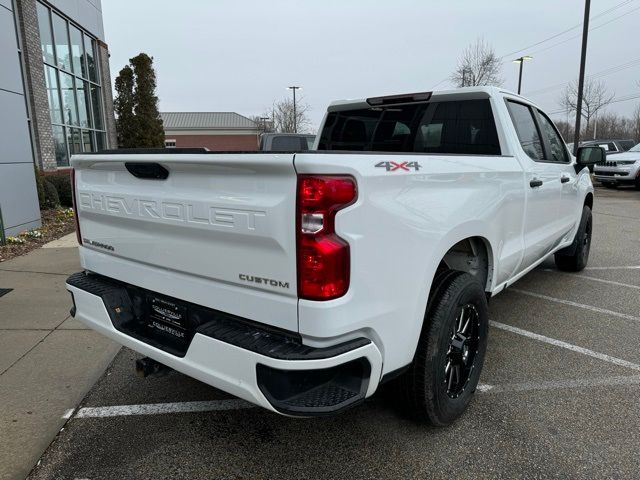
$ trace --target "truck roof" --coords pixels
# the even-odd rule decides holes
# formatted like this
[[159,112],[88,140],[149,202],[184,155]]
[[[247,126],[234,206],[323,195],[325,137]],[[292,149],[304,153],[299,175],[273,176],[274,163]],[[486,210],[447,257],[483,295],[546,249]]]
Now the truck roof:
[[[532,102],[518,94],[502,88],[493,86],[475,86],[444,90],[438,90],[430,92],[410,93],[397,94],[377,97],[372,97],[357,99],[349,99],[339,100],[331,102],[327,110],[330,112],[358,108],[370,108],[372,99],[380,100],[403,97],[407,97],[407,101],[402,103],[409,103],[419,101],[424,101],[441,99],[446,96],[448,100],[461,99],[483,99],[498,96],[507,95],[521,98],[531,104]],[[413,96],[418,96],[422,97],[429,96],[420,100],[410,98]]]

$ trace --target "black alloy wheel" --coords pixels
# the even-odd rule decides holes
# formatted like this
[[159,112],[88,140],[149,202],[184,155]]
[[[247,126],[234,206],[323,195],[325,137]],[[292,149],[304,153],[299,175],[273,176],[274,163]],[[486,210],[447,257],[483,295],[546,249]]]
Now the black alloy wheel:
[[460,308],[452,333],[448,351],[445,358],[444,374],[444,383],[447,395],[451,398],[458,398],[464,391],[468,384],[473,371],[480,341],[480,319],[476,308],[470,303]]

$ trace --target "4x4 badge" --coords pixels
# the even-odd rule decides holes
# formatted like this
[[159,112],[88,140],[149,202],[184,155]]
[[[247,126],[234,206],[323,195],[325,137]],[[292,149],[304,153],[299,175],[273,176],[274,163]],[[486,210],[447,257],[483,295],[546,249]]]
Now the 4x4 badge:
[[413,170],[417,171],[422,167],[419,163],[414,161],[410,162],[405,162],[399,163],[391,161],[386,162],[380,162],[375,165],[375,167],[380,168],[385,168],[387,172],[400,171],[410,171],[410,169],[415,169]]

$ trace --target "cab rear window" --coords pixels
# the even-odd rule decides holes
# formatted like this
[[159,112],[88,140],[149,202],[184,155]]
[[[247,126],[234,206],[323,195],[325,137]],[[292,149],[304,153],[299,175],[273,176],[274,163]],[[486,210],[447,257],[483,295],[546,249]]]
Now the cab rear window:
[[318,145],[318,150],[336,150],[386,152],[408,152],[481,155],[500,155],[501,152],[494,119],[489,100],[467,100],[439,102],[419,103],[332,112],[328,114]]

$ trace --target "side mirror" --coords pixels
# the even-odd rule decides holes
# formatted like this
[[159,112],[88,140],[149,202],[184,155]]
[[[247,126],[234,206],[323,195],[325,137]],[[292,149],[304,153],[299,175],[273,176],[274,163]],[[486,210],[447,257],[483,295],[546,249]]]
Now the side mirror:
[[586,166],[591,166],[598,163],[606,161],[606,152],[603,147],[595,146],[586,146],[582,147],[578,147],[576,155],[577,164],[583,167]]

